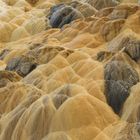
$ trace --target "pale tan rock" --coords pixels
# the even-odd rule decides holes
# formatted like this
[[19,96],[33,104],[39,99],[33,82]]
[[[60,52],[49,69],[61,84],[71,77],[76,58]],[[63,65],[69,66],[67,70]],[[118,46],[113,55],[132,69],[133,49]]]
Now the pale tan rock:
[[[134,1],[129,0],[123,1],[123,4],[112,0],[107,1],[105,0],[88,0],[76,1],[70,0],[66,1],[62,0],[18,0],[0,0],[0,140],[133,140],[140,140],[139,113],[139,87],[140,67],[139,53],[140,27],[139,29],[140,6]],[[122,106],[118,115],[113,110],[109,105],[106,95],[107,85],[106,78],[106,65],[112,66],[109,68],[108,79],[114,77],[112,83],[118,82],[123,79],[131,82],[134,77],[136,81],[128,91],[128,97]],[[85,18],[75,20],[59,29],[52,29],[49,24],[48,15],[50,8],[63,3],[71,6],[83,14]],[[16,73],[19,73],[17,66],[27,69],[29,65],[25,62],[23,65],[14,63],[15,67],[8,70],[14,70],[17,72],[7,71],[4,69],[9,67],[9,62],[15,58],[23,57],[27,58],[32,56],[36,61],[38,65],[23,77],[21,77]],[[122,89],[118,86],[114,86],[111,90],[118,91]],[[137,74],[132,76],[129,67],[131,67]],[[118,62],[115,70],[112,65],[113,61]],[[118,100],[116,95],[115,102],[119,104],[123,102]],[[112,101],[113,94],[111,94],[109,99]],[[120,73],[115,73],[118,68]],[[117,92],[118,97],[120,92]]]
[[30,35],[24,27],[20,27],[16,29],[12,32],[11,39],[9,40],[14,41],[21,39],[25,37],[29,37]]
[[[102,102],[94,97],[93,97],[89,95],[80,95],[80,94],[66,101],[59,109],[56,113],[53,118],[52,123],[50,130],[50,132],[63,131],[69,131],[73,129],[73,128],[77,128],[77,129],[83,126],[84,125],[86,126],[91,125],[91,124],[100,129],[102,129],[104,128],[111,123],[112,123],[117,120],[117,116],[105,105],[106,104]],[[98,115],[104,110],[106,110],[103,116]],[[95,106],[97,106],[101,109],[98,110],[97,107],[95,110]],[[94,117],[97,116],[98,116],[98,118]],[[80,110],[78,109],[81,108]],[[68,115],[63,115],[66,114]],[[109,116],[107,115],[110,114]]]
[[66,133],[62,132],[53,132],[55,133],[51,133],[47,136],[42,139],[43,140],[72,140]]
[[10,38],[12,33],[16,28],[17,26],[16,25],[4,22],[1,22],[0,25],[0,29],[2,33],[0,35],[0,41],[2,42],[6,42],[10,41]]
[[122,29],[123,26],[125,22],[125,20],[115,20],[113,21],[109,21],[104,24],[101,28],[100,32],[103,37],[106,41],[110,41],[111,40],[119,34],[121,29]]
[[116,0],[83,0],[86,2],[90,4],[94,7],[99,10],[100,9],[107,7],[112,7],[117,5],[118,4]]
[[140,7],[136,4],[132,4],[130,3],[128,4],[121,4],[114,8],[114,9],[110,15],[108,17],[111,19],[124,19],[128,18],[128,17],[136,12],[139,8]]
[[129,17],[126,21],[124,27],[124,29],[128,29],[128,28],[135,32],[136,33],[140,34],[138,33],[140,33],[139,27],[140,19],[139,21],[140,12],[139,11]]
[[138,84],[132,87],[131,89],[131,93],[132,93],[129,97],[128,99],[124,105],[123,111],[122,114],[122,119],[128,121],[126,122],[134,123],[139,122],[139,82]]

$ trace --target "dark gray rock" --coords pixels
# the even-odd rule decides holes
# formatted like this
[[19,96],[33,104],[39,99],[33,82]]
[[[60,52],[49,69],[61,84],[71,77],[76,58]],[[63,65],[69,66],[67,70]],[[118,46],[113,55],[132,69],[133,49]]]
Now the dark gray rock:
[[136,84],[137,83],[139,78],[138,79],[138,75],[136,71],[137,70],[135,70],[129,65],[121,61],[114,60],[114,61],[109,62],[105,67],[105,75],[106,73],[105,78],[107,80],[116,80],[114,81],[122,80],[127,82],[131,84],[132,85]]
[[30,56],[21,56],[19,57],[13,58],[12,60],[8,62],[6,69],[6,70],[13,71],[17,72],[20,76],[24,76],[23,77],[27,75],[33,70],[37,67],[37,63],[35,58]]
[[121,80],[122,81],[118,81],[108,80],[110,81],[106,81],[106,98],[108,103],[113,109],[115,113],[119,114],[120,111],[123,105],[123,104],[129,95],[129,85],[128,83]]
[[[117,52],[123,49],[123,51],[129,55],[133,60],[138,61],[140,58],[140,40],[137,38],[131,35],[127,35],[129,36],[125,36],[121,37],[123,36],[118,36],[116,39],[112,40],[108,46],[108,49],[112,52]],[[117,43],[114,43],[115,42]]]
[[61,8],[65,7],[65,4],[59,4],[57,5],[56,5],[50,8],[50,11],[48,15],[48,18],[51,19],[51,17],[56,11],[61,9]]
[[112,107],[115,113],[119,114],[122,107],[125,101],[129,95],[129,91],[132,86],[139,82],[139,77],[137,72],[132,67],[125,63],[121,61],[114,61],[116,60],[109,62],[105,67],[105,75],[104,77],[106,82],[105,83],[106,89],[105,93],[107,100],[108,104]]
[[68,24],[74,20],[78,19],[79,18],[83,18],[83,16],[79,11],[75,9],[70,6],[62,6],[64,5],[60,6],[62,5],[58,6],[58,7],[53,9],[52,12],[53,10],[52,15],[51,13],[49,17],[50,21],[50,25],[54,28],[60,28],[64,26],[66,24]]
[[97,11],[94,7],[87,3],[86,3],[79,1],[75,0],[67,3],[62,3],[52,7],[50,10],[50,11],[47,17],[50,19],[53,14],[63,8],[67,7],[68,6],[78,11],[85,17],[86,17],[86,18],[91,16],[95,14]]

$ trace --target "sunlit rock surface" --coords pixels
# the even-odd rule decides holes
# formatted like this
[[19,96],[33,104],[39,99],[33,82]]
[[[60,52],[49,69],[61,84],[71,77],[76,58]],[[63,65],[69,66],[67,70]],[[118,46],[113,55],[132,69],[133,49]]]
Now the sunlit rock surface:
[[136,0],[44,0],[0,0],[0,140],[140,140],[140,5],[140,1]]

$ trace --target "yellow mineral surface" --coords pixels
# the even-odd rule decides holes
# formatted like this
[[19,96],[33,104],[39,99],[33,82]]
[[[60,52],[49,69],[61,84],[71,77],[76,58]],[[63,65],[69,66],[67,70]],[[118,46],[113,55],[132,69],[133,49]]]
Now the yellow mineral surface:
[[140,4],[140,0],[0,0],[0,140],[140,140]]

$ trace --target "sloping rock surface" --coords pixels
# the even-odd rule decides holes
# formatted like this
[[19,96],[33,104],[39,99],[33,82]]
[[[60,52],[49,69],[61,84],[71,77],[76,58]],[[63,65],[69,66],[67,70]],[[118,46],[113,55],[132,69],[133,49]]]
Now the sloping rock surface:
[[0,0],[0,140],[140,140],[140,46],[140,3],[136,0],[44,0]]

